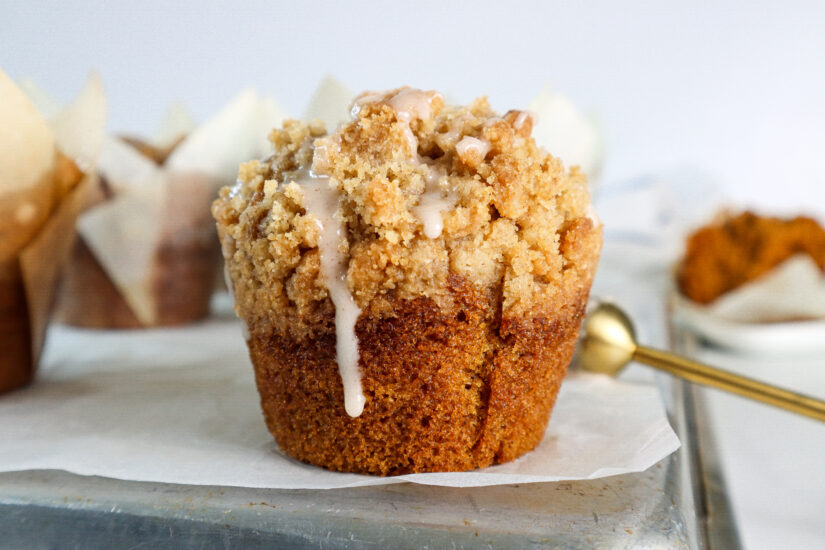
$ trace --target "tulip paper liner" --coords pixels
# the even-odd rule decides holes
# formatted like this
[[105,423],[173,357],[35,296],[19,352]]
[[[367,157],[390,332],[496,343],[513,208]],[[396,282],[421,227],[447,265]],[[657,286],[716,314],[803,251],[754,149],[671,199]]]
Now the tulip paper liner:
[[[75,223],[82,207],[84,196],[91,184],[92,176],[87,176],[63,198],[40,231],[20,252],[17,256],[4,262],[0,267],[5,275],[0,283],[1,302],[17,304],[12,319],[0,334],[0,347],[3,351],[3,368],[15,374],[5,373],[0,379],[8,377],[16,380],[15,386],[28,382],[35,374],[43,345],[60,272],[67,259],[75,238]],[[29,338],[29,351],[25,354],[19,343],[3,342],[6,338],[20,338],[27,333]],[[13,388],[0,383],[0,392]]]

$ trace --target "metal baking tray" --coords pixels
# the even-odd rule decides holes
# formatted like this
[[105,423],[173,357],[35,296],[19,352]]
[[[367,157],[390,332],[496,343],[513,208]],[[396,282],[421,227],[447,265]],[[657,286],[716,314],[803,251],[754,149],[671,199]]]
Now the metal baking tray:
[[681,449],[645,472],[595,480],[461,489],[405,484],[331,490],[276,490],[149,483],[83,476],[52,470],[0,473],[0,549],[79,548],[174,548],[178,549],[245,548],[565,548],[647,548],[736,550],[740,546],[699,393],[685,383],[662,377],[658,380],[665,393],[670,420],[682,442]]

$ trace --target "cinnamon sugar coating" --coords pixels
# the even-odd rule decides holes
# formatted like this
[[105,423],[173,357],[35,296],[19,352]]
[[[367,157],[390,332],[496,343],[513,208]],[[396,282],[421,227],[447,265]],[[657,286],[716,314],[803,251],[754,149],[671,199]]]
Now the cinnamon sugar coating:
[[814,219],[802,216],[789,219],[761,216],[747,211],[736,215],[726,215],[719,220],[697,230],[688,237],[685,255],[678,268],[677,283],[682,294],[694,301],[703,304],[711,303],[723,294],[765,274],[792,256],[799,254],[807,254],[825,271],[825,230]]
[[[402,89],[382,94],[365,94],[356,100],[353,118],[329,135],[321,126],[292,121],[272,132],[273,156],[243,164],[235,187],[223,189],[213,208],[236,299],[236,311],[249,327],[249,347],[267,425],[284,451],[299,459],[332,469],[388,475],[408,472],[465,470],[511,460],[536,446],[541,439],[574,346],[601,247],[601,228],[590,207],[584,176],[540,149],[530,136],[532,119],[515,110],[499,117],[482,97],[466,107],[446,107],[440,94]],[[346,260],[345,282],[361,313],[355,325],[365,406],[361,416],[349,417],[344,410],[344,390],[336,361],[335,310],[321,268],[321,230],[305,196],[307,176],[326,175],[340,198],[337,216],[345,223],[339,251]]]

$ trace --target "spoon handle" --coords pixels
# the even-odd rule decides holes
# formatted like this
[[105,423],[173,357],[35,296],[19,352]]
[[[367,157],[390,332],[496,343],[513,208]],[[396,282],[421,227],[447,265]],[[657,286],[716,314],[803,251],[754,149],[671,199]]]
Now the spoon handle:
[[825,402],[815,398],[783,389],[697,362],[663,351],[638,345],[632,357],[636,360],[692,382],[720,389],[825,422]]

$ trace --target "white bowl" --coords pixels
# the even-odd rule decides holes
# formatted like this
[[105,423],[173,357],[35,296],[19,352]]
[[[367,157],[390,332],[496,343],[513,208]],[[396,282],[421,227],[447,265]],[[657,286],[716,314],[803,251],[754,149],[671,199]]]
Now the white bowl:
[[825,319],[775,322],[750,322],[734,321],[720,317],[706,308],[691,301],[673,289],[670,301],[674,321],[711,343],[726,348],[752,354],[792,354],[807,355],[815,353],[825,353]]

